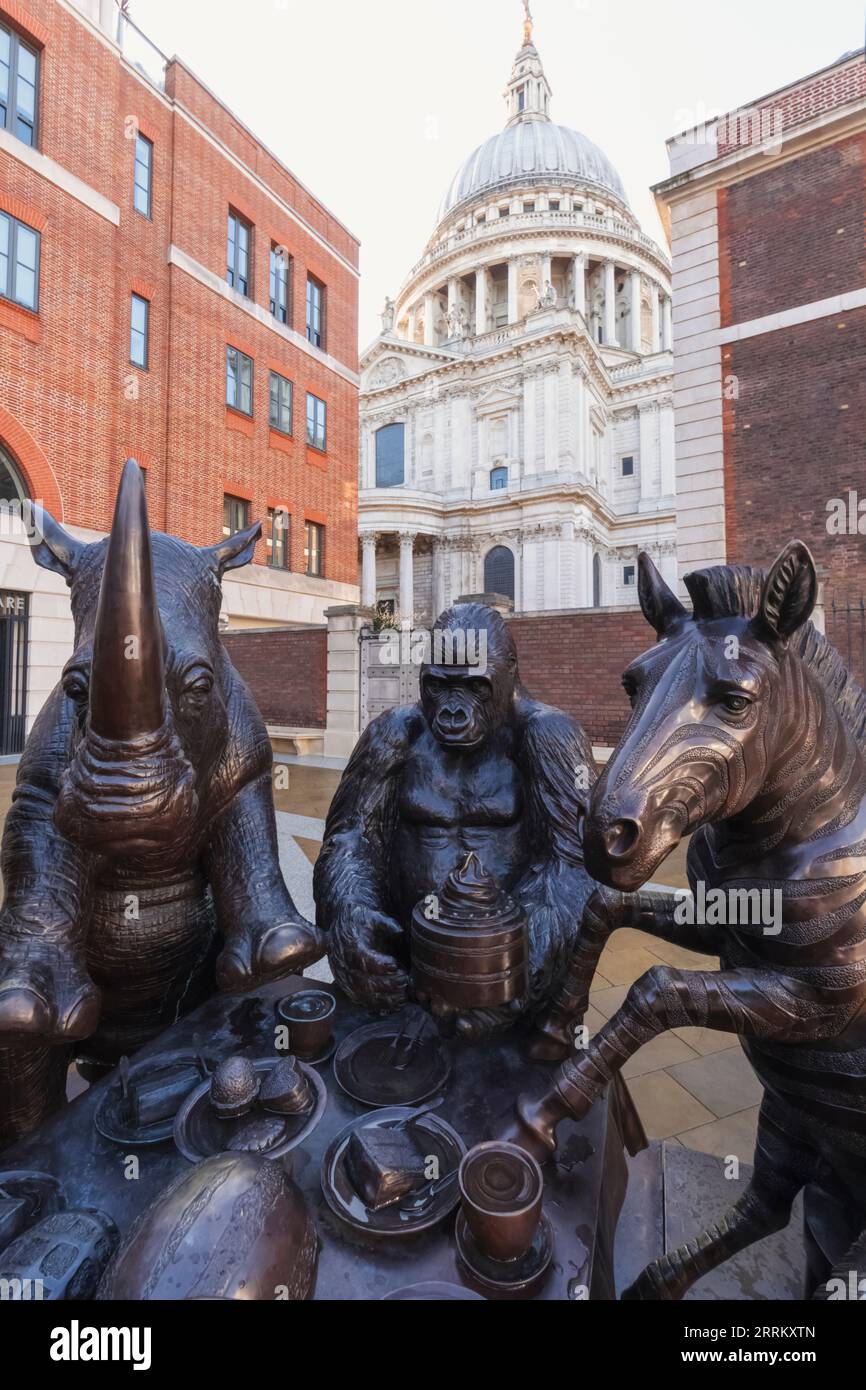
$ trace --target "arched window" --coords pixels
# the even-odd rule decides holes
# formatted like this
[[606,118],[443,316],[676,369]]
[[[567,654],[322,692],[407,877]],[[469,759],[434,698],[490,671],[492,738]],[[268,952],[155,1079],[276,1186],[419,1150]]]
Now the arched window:
[[508,483],[508,467],[500,466],[491,470],[490,475],[490,490],[500,490],[507,489]]
[[596,553],[593,558],[593,565],[592,569],[593,581],[593,607],[597,608],[601,606],[601,595],[602,577],[600,556]]
[[405,478],[405,427],[403,423],[395,423],[384,427],[376,432],[376,487],[391,487],[403,485]]
[[26,485],[18,469],[7,451],[0,442],[0,502],[23,502],[29,498],[29,493]]
[[507,547],[500,546],[492,549],[486,556],[484,566],[484,589],[486,593],[497,593],[514,600],[515,596],[515,565],[513,552]]

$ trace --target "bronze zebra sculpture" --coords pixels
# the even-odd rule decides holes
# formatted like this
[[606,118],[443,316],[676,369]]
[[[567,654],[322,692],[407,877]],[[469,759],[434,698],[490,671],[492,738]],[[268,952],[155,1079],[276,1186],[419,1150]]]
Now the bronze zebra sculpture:
[[[806,1187],[812,1283],[825,1279],[832,1267],[853,1270],[852,1288],[863,1278],[866,1180],[866,698],[834,649],[809,621],[818,594],[814,563],[804,544],[792,542],[766,575],[746,567],[715,567],[686,578],[694,613],[682,606],[645,555],[640,558],[640,602],[659,642],[630,665],[622,680],[634,708],[628,727],[592,794],[583,831],[589,873],[615,891],[600,890],[589,906],[569,977],[542,1025],[534,1053],[541,1058],[567,1057],[548,1093],[538,1102],[520,1101],[513,1137],[539,1156],[550,1156],[560,1119],[582,1117],[624,1064],[643,1044],[666,1030],[690,1024],[737,1034],[764,1087],[753,1179],[726,1218],[684,1247],[648,1266],[626,1297],[680,1299],[696,1280],[738,1251],[788,1223],[794,1198]],[[719,972],[654,967],[632,986],[621,1008],[580,1051],[571,1042],[600,953],[612,930],[629,924],[670,942],[722,958]],[[677,898],[637,892],[687,834],[690,888],[732,895],[758,889],[780,894],[780,920],[688,925]]]

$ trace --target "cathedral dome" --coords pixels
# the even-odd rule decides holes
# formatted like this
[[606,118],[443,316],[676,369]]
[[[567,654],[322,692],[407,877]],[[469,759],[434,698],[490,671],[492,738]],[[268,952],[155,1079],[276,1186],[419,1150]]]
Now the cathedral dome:
[[614,194],[618,199],[627,204],[624,188],[618,173],[602,150],[580,132],[544,119],[526,119],[516,121],[480,145],[463,164],[450,185],[440,208],[440,221],[461,205],[520,184],[554,182],[598,188]]

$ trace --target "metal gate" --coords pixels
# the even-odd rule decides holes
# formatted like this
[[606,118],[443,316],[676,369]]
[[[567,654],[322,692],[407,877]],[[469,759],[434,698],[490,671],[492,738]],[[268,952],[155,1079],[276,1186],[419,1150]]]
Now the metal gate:
[[363,629],[360,635],[361,656],[360,669],[360,727],[362,731],[379,715],[391,709],[413,704],[418,700],[420,685],[420,670],[417,664],[409,663],[397,664],[383,663],[381,659],[382,649],[378,634],[369,629]]
[[2,591],[0,595],[0,755],[20,753],[24,748],[26,728],[26,705],[29,614],[27,594]]
[[829,606],[825,608],[825,625],[827,638],[838,650],[855,679],[862,686],[866,685],[866,603],[863,596],[853,598],[847,597],[838,599],[834,596]]

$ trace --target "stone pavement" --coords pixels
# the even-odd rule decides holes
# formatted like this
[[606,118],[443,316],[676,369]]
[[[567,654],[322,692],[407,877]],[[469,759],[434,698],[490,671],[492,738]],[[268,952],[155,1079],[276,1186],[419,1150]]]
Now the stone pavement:
[[[650,1138],[672,1141],[720,1158],[734,1155],[744,1163],[752,1162],[761,1089],[737,1042],[727,1034],[683,1027],[646,1045],[623,1070]],[[328,806],[340,779],[340,770],[319,760],[287,761],[288,786],[275,791],[281,860],[287,883],[300,910],[309,917],[313,915],[312,870],[321,843]],[[588,1024],[593,1031],[618,1008],[630,984],[654,964],[663,963],[690,968],[716,968],[717,961],[689,953],[636,931],[618,931],[602,957],[592,994]],[[682,847],[665,865],[659,877],[674,887],[685,885],[685,856]],[[0,767],[0,825],[8,810],[17,768],[5,764]],[[329,978],[326,961],[308,973],[324,979]]]

